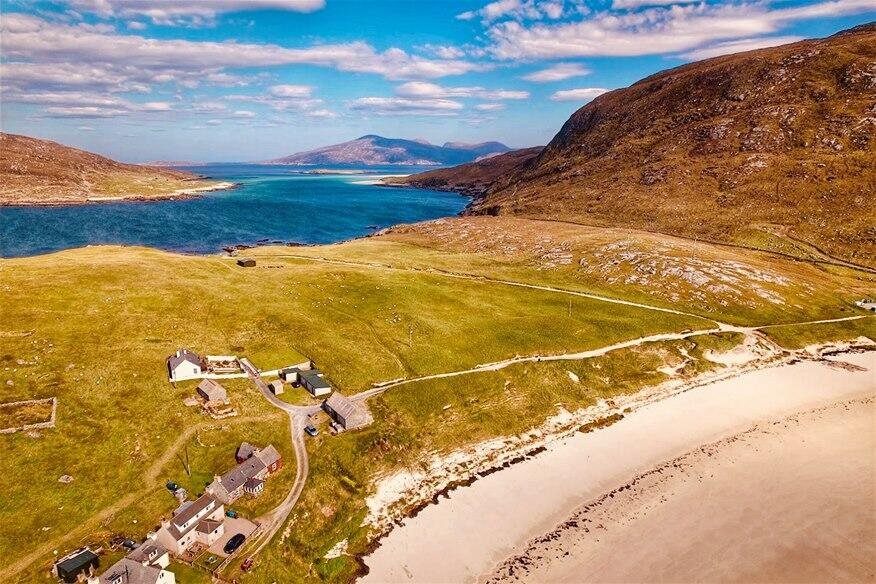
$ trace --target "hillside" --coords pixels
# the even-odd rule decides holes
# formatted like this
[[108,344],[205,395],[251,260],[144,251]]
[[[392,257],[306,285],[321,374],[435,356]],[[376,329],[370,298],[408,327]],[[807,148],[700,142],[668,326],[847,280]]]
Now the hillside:
[[498,142],[487,142],[479,144],[446,143],[442,146],[435,145],[422,141],[389,138],[373,135],[366,135],[354,140],[290,155],[282,158],[266,161],[273,164],[308,165],[332,165],[345,164],[370,165],[457,165],[485,157],[509,151],[508,147]]
[[438,169],[403,177],[391,177],[384,179],[383,183],[392,186],[405,186],[458,192],[470,196],[480,196],[486,193],[490,187],[495,187],[514,170],[535,159],[543,147],[538,147],[516,150],[451,168]]
[[486,193],[472,202],[468,214],[512,214],[600,225],[625,226],[780,251],[800,256],[827,254],[861,264],[876,266],[876,222],[871,197],[876,188],[876,157],[873,136],[876,123],[876,25],[870,24],[826,38],[710,59],[659,73],[629,86],[603,95],[576,111],[536,160],[518,165],[507,179],[492,184]]
[[158,199],[185,196],[198,192],[226,187],[231,185],[204,180],[194,174],[152,167],[120,163],[96,154],[62,145],[55,142],[0,132],[0,205],[22,204],[26,205],[77,204],[101,200],[126,199]]

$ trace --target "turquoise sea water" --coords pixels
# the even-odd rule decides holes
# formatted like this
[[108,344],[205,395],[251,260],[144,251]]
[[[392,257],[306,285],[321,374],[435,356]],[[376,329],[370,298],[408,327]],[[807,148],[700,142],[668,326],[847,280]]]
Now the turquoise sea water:
[[[455,215],[463,209],[469,199],[453,193],[403,188],[389,188],[365,184],[374,177],[367,175],[302,175],[299,169],[286,166],[249,165],[192,166],[192,171],[217,179],[242,183],[236,190],[211,192],[198,199],[149,202],[116,202],[63,207],[0,207],[0,255],[7,257],[27,256],[95,244],[117,244],[140,245],[192,253],[214,253],[229,245],[286,242],[317,244],[336,242],[365,235],[379,228]],[[372,171],[401,174],[423,170],[391,167]]]

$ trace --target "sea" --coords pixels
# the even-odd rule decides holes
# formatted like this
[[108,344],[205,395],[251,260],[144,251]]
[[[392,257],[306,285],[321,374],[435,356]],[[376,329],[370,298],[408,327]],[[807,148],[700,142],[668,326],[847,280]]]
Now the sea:
[[407,188],[385,187],[374,184],[381,176],[419,172],[426,169],[419,167],[347,167],[334,174],[311,168],[275,165],[212,164],[182,168],[210,178],[240,184],[232,190],[208,192],[197,198],[148,202],[139,201],[95,203],[73,206],[49,207],[0,206],[0,257],[30,256],[89,245],[108,244],[139,245],[186,253],[205,254],[216,253],[229,246],[277,243],[326,244],[364,236],[386,227],[456,215],[465,207],[469,199],[454,193]]

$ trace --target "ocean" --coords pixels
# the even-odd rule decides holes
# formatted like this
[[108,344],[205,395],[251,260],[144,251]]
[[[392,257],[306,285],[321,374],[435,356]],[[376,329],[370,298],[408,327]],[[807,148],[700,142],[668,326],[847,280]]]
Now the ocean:
[[216,164],[185,168],[215,179],[240,183],[236,189],[206,193],[203,197],[182,200],[145,202],[139,201],[99,203],[61,207],[0,207],[0,257],[29,256],[88,245],[105,244],[141,245],[179,252],[206,254],[220,252],[225,246],[276,243],[325,244],[363,236],[389,226],[457,215],[469,200],[455,193],[375,186],[373,173],[404,174],[425,170],[421,168],[367,167],[368,174],[302,174],[307,168],[273,165]]

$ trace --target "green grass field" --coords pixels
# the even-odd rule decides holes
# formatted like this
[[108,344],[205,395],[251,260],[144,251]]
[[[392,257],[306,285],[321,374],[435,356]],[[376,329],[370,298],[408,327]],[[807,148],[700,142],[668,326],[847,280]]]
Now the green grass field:
[[[182,404],[197,383],[167,383],[165,357],[181,346],[205,354],[247,355],[261,369],[273,369],[311,357],[336,387],[348,394],[364,390],[376,382],[458,370],[519,355],[574,353],[652,334],[714,327],[704,316],[732,322],[790,321],[792,316],[843,316],[836,283],[805,291],[813,304],[784,313],[774,306],[689,307],[668,297],[656,298],[635,286],[606,284],[571,270],[546,271],[515,261],[377,238],[321,248],[267,248],[251,250],[259,265],[242,269],[226,258],[184,256],[137,248],[99,247],[0,262],[0,359],[3,367],[0,402],[58,396],[57,428],[0,437],[6,456],[0,459],[0,525],[0,552],[28,566],[3,580],[26,582],[46,576],[53,553],[120,534],[141,537],[176,506],[163,484],[172,479],[197,494],[212,476],[233,466],[233,450],[242,439],[257,444],[275,443],[285,458],[286,469],[267,483],[265,495],[233,506],[249,517],[264,513],[284,497],[296,473],[286,415],[273,408],[246,379],[222,381],[241,416],[217,422]],[[499,371],[408,384],[370,401],[376,424],[360,432],[308,439],[311,474],[282,541],[272,542],[243,581],[346,581],[357,567],[349,556],[324,561],[325,552],[346,537],[353,552],[364,550],[370,535],[360,525],[376,474],[418,463],[425,453],[446,451],[492,437],[512,435],[536,426],[562,406],[575,409],[664,380],[659,366],[688,362],[679,374],[689,377],[716,366],[702,357],[703,349],[725,350],[742,340],[734,335],[712,335],[624,350],[588,361],[518,364]],[[432,269],[523,281],[596,293],[690,311],[702,316],[686,316],[481,280],[451,278]],[[872,324],[847,330],[771,329],[770,334],[810,339],[872,332]],[[293,254],[396,266],[345,265],[285,257]],[[290,389],[281,397],[292,403],[314,403],[301,389]],[[192,473],[187,476],[180,458],[187,449]],[[70,485],[57,482],[62,473],[75,477]],[[579,377],[580,383],[570,382],[569,370]]]

